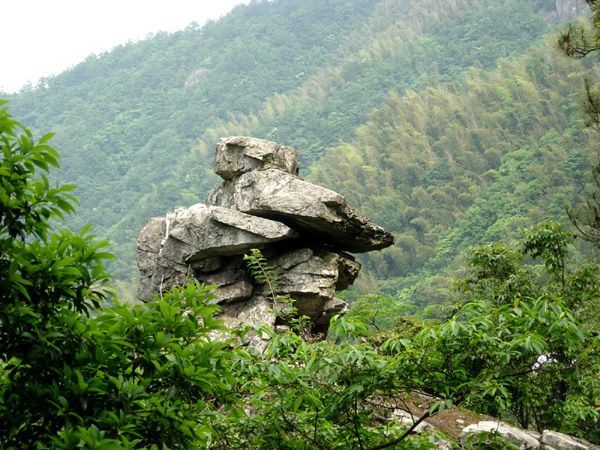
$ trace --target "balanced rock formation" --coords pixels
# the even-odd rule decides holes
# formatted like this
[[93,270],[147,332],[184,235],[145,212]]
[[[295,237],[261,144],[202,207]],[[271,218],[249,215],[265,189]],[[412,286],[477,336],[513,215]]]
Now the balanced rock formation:
[[360,265],[348,252],[363,252],[385,248],[393,243],[392,235],[351,209],[341,194],[304,181],[298,176],[299,164],[297,152],[293,149],[273,142],[249,137],[228,137],[218,141],[215,157],[215,172],[225,180],[209,194],[206,203],[179,209],[161,218],[152,218],[140,233],[138,240],[138,265],[140,273],[139,298],[144,301],[150,301],[175,285],[184,284],[189,277],[217,286],[215,292],[221,310],[221,318],[231,326],[266,323],[272,325],[283,320],[274,313],[270,299],[263,295],[264,289],[253,280],[242,257],[253,248],[259,249],[275,269],[279,294],[289,296],[300,314],[310,317],[315,332],[326,332],[331,315],[344,311],[346,304],[333,296],[335,292],[347,288],[354,281],[360,270]]

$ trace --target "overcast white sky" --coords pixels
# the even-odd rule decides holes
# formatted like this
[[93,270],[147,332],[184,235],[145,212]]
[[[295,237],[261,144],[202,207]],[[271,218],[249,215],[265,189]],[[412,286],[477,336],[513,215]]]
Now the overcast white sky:
[[216,19],[230,11],[238,3],[248,3],[248,0],[0,0],[0,44],[1,48],[0,71],[0,91],[15,92],[28,82],[35,84],[40,77],[57,74],[85,59],[89,54],[107,51],[120,44],[143,39],[150,33],[161,31],[176,31],[184,28],[193,21],[203,25],[208,19]]

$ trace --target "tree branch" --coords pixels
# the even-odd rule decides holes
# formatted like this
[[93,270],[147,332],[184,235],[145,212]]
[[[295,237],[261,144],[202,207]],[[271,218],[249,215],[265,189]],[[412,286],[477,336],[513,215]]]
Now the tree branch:
[[426,411],[418,420],[414,422],[412,426],[407,429],[401,436],[393,440],[386,443],[371,447],[367,450],[378,450],[388,448],[393,446],[397,444],[413,433],[417,426],[431,415],[430,411]]

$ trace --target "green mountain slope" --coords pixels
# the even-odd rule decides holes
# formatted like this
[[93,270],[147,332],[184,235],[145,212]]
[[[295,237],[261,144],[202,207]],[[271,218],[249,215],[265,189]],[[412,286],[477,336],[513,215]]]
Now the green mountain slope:
[[447,84],[403,95],[390,94],[382,107],[373,112],[368,122],[359,127],[354,141],[329,150],[312,168],[311,178],[345,194],[349,200],[396,235],[395,246],[364,258],[367,265],[385,285],[384,291],[395,294],[407,287],[413,299],[425,304],[435,302],[436,298],[415,289],[415,283],[429,287],[435,274],[439,276],[458,264],[454,259],[471,245],[518,237],[519,229],[549,218],[566,222],[565,206],[573,205],[582,193],[597,150],[596,137],[584,128],[580,107],[583,101],[581,77],[596,78],[600,75],[600,65],[569,60],[540,45],[516,60],[501,60],[498,69],[491,71],[470,71],[464,82]]
[[[12,99],[11,110],[35,130],[53,130],[59,133],[54,143],[63,153],[61,178],[79,185],[80,213],[71,221],[74,228],[91,221],[99,233],[113,240],[120,255],[127,254],[120,269],[120,275],[132,273],[133,251],[138,230],[151,215],[161,214],[181,203],[180,188],[188,185],[185,180],[171,181],[175,168],[183,167],[191,174],[194,166],[210,165],[208,157],[194,160],[193,166],[181,161],[206,129],[237,114],[247,113],[260,106],[266,98],[299,85],[302,81],[296,74],[303,72],[308,76],[323,67],[370,15],[377,2],[373,0],[343,1],[301,1],[285,0],[277,2],[256,2],[247,7],[239,6],[223,19],[200,28],[192,26],[179,33],[158,35],[146,41],[120,47],[107,54],[91,57],[71,70],[41,83],[36,89],[21,93]],[[201,183],[196,187],[205,190],[211,183]]]
[[[306,175],[347,195],[350,202],[398,234],[396,247],[366,259],[368,269],[387,282],[385,289],[395,292],[423,271],[435,274],[462,248],[488,230],[491,219],[469,219],[472,209],[492,195],[512,152],[537,143],[527,137],[533,128],[539,140],[550,131],[537,122],[538,115],[553,114],[553,127],[561,137],[566,126],[578,126],[572,114],[577,98],[563,108],[565,96],[577,96],[578,88],[571,80],[571,91],[554,91],[554,77],[516,93],[510,90],[532,73],[543,80],[563,62],[503,62],[504,70],[493,71],[499,58],[519,55],[551,28],[547,18],[556,6],[553,0],[362,0],[352,1],[281,0],[256,2],[238,7],[221,20],[173,34],[160,34],[146,41],[117,48],[109,53],[91,57],[76,67],[12,98],[11,110],[33,129],[58,131],[54,144],[63,153],[61,180],[77,183],[81,205],[78,216],[70,220],[74,228],[91,221],[98,234],[113,241],[119,258],[113,270],[122,279],[134,278],[135,237],[148,218],[180,206],[200,201],[216,181],[211,168],[213,146],[220,136],[248,133],[298,147]],[[536,88],[541,83],[548,90],[538,94],[548,105],[530,111],[517,102]],[[570,163],[582,168],[587,154],[583,140],[578,147],[582,156]],[[572,141],[547,139],[554,146],[570,145]],[[573,64],[561,74],[572,75],[581,68]],[[519,212],[525,218],[535,217],[536,210]],[[483,87],[492,83],[499,88],[491,94]],[[473,72],[473,67],[492,72]]]

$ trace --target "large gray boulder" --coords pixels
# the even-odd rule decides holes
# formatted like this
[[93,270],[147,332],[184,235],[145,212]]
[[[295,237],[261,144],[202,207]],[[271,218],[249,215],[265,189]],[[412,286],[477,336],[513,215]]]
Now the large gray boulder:
[[[161,218],[154,218],[142,229],[138,241],[138,263],[140,274],[139,297],[146,302],[176,285],[182,285],[193,279],[215,286],[216,302],[221,308],[221,318],[231,327],[265,324],[285,328],[289,320],[281,299],[286,296],[300,314],[310,317],[313,331],[318,334],[326,333],[331,316],[345,312],[346,304],[335,296],[336,292],[347,288],[357,277],[361,266],[347,252],[361,252],[385,248],[393,243],[392,235],[351,209],[340,194],[302,180],[298,175],[298,156],[295,150],[270,141],[240,136],[219,139],[215,156],[215,170],[225,181],[209,195],[207,203],[179,209]],[[243,256],[255,248],[261,249],[275,273],[277,292],[268,294],[250,273]]]
[[264,297],[260,296],[254,296],[246,302],[238,302],[233,304],[229,304],[222,307],[220,319],[223,320],[226,326],[232,328],[238,328],[242,326],[259,326],[263,325],[274,326],[276,321],[276,317],[272,307],[272,303]]
[[556,431],[546,430],[541,434],[531,430],[526,430],[498,421],[481,421],[477,423],[469,425],[463,429],[461,436],[461,440],[465,439],[467,435],[475,433],[488,432],[497,433],[520,449],[531,449],[560,450],[600,450],[600,447],[580,439]]
[[[138,264],[140,275],[139,297],[145,301],[150,300],[153,294],[160,294],[174,286],[183,284],[187,278],[192,276],[197,272],[209,273],[222,267],[219,256],[241,255],[253,248],[261,248],[267,244],[297,238],[297,233],[282,223],[249,215],[230,209],[199,204],[186,208],[181,208],[163,218],[154,218],[142,229],[138,241]],[[224,289],[217,293],[225,302],[243,298],[240,293],[248,290],[248,285],[236,283],[242,279],[236,279],[228,283],[215,283]],[[203,280],[211,284],[211,280]]]
[[317,328],[327,327],[330,318],[334,315],[345,311],[346,304],[340,300],[334,298],[335,292],[345,289],[353,282],[360,270],[360,265],[351,256],[320,249],[300,248],[285,252],[269,259],[269,263],[276,268],[277,278],[279,282],[278,289],[281,294],[288,295],[295,300],[295,305],[299,314],[310,317]]
[[255,170],[263,170],[271,168],[276,168],[294,175],[299,173],[299,161],[297,152],[292,148],[280,145],[272,141],[242,136],[234,136],[220,139],[217,144],[214,163],[215,173],[224,179],[229,180],[248,172]]
[[195,267],[194,274],[194,278],[208,285],[218,286],[213,291],[217,298],[216,303],[222,304],[239,302],[249,299],[254,294],[254,285],[252,279],[245,266],[241,256],[236,258],[227,258],[227,261],[222,261],[226,258],[220,258],[221,266],[217,271],[207,271],[201,268]]
[[481,421],[479,422],[465,427],[461,435],[464,438],[467,434],[486,432],[497,433],[504,438],[512,443],[520,449],[525,450],[538,449],[542,447],[538,439],[526,431],[499,421]]
[[332,246],[343,251],[356,252],[364,252],[381,249],[393,244],[393,236],[366,218],[361,216],[348,206],[343,196],[326,188],[308,182],[277,168],[245,173],[231,180],[225,181],[221,187],[211,192],[207,199],[207,204],[221,206],[233,209],[249,214],[283,222],[300,233],[326,246]]
[[166,216],[166,228],[161,251],[161,256],[178,262],[182,261],[187,262],[205,259],[212,256],[241,254],[253,248],[261,247],[265,244],[297,237],[297,233],[282,223],[246,214],[235,210],[214,206],[208,206],[200,203],[187,208],[181,208]]
[[138,254],[139,285],[138,290],[138,298],[144,301],[148,301],[152,299],[154,295],[160,296],[171,287],[184,284],[186,280],[186,276],[187,266],[182,262],[168,261],[160,257],[160,252],[166,229],[166,218],[151,218],[139,233],[137,250]]
[[[262,296],[254,296],[246,301],[227,304],[223,305],[220,313],[219,318],[228,329],[239,329],[243,327],[255,327],[264,326],[275,327],[277,318],[271,302]],[[257,351],[263,351],[267,344],[263,337],[251,330],[247,332],[241,344],[247,345]],[[212,339],[226,339],[230,337],[227,333],[219,332],[213,332]]]
[[554,431],[548,430],[544,430],[541,439],[541,441],[545,448],[550,448],[558,450],[588,450],[599,447],[576,439],[568,435]]

